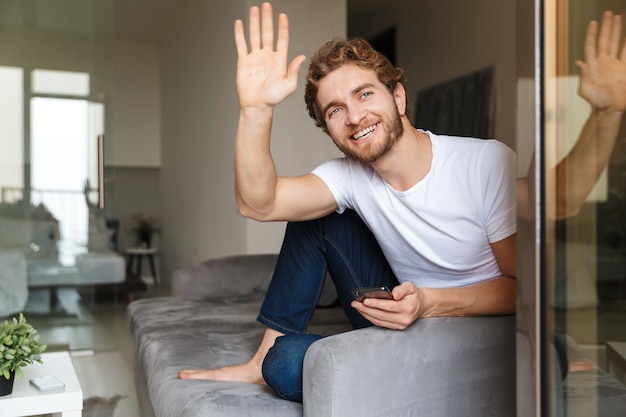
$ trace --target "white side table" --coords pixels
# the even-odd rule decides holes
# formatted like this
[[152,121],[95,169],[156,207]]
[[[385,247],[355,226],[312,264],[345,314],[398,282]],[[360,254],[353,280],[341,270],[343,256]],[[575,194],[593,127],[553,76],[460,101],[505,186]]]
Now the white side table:
[[[159,254],[158,249],[154,248],[132,247],[125,250],[128,260],[127,267],[129,271],[136,273],[140,280],[142,275],[142,269],[143,257],[147,257],[154,284],[158,286],[158,279],[155,266],[154,260],[154,256]],[[135,262],[136,259],[136,271],[133,271],[133,265]]]
[[[53,413],[59,413],[63,417],[82,417],[83,393],[69,356],[68,352],[42,353],[43,364],[35,363],[22,368],[24,373],[23,377],[16,376],[12,394],[0,397],[0,414],[4,417],[16,417],[29,416]],[[28,383],[31,377],[55,376],[65,384],[65,389],[44,392],[39,392]]]

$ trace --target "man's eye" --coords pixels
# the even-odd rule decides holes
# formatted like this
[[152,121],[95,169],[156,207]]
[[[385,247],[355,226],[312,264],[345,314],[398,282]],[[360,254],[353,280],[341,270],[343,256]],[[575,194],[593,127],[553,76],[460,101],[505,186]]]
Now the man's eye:
[[361,96],[361,98],[367,98],[372,95],[372,93],[368,91],[367,92],[363,92]]
[[337,114],[340,110],[339,108],[335,108],[333,109],[328,113],[328,117],[330,118]]

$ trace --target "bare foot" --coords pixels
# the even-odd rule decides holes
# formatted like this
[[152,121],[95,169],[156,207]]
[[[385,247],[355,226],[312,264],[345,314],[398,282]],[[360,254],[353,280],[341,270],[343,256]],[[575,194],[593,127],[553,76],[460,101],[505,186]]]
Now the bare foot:
[[274,345],[276,338],[284,334],[271,329],[267,328],[257,351],[253,357],[249,362],[243,364],[232,366],[228,366],[212,370],[190,369],[181,370],[178,375],[179,379],[200,379],[220,381],[230,381],[245,382],[266,385],[262,375],[262,364],[265,357],[270,348]]
[[594,369],[593,365],[591,363],[584,361],[570,361],[569,364],[569,372],[577,372],[590,371]]
[[258,384],[265,384],[261,371],[261,367],[252,361],[247,363],[233,366],[229,366],[212,370],[189,369],[180,371],[179,376],[180,379],[202,379],[220,381],[231,381],[246,382]]

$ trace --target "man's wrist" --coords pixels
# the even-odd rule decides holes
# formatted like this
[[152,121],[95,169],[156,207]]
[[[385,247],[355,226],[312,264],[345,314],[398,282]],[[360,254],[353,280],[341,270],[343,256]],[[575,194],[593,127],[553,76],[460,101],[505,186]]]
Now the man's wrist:
[[252,106],[240,107],[240,118],[247,119],[255,119],[259,118],[264,119],[269,117],[270,119],[273,115],[274,109],[275,106],[267,105],[261,106]]
[[437,290],[429,288],[417,287],[417,291],[421,294],[418,298],[420,301],[418,318],[437,317],[438,313],[434,307],[433,300],[436,296]]
[[269,132],[271,128],[273,117],[273,107],[263,108],[265,107],[248,107],[240,109],[239,120],[239,126],[242,132],[249,131],[250,128],[255,132],[265,131]]
[[624,114],[624,110],[607,108],[602,109],[596,109],[595,114],[596,118],[600,121],[613,122],[620,122]]

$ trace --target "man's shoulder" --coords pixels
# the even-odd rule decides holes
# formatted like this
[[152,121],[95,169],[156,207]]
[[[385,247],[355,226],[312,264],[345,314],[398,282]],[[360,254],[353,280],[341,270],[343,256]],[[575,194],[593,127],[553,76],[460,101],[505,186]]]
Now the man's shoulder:
[[484,145],[496,142],[502,145],[506,146],[505,144],[497,139],[493,138],[481,138],[468,136],[464,136],[443,134],[437,134],[430,132],[428,132],[433,142],[438,142],[442,144],[451,145],[469,145],[467,146],[476,145]]
[[466,157],[471,154],[496,153],[500,154],[515,153],[512,149],[503,142],[497,139],[491,138],[480,138],[465,136],[441,135],[431,134],[431,139],[434,147],[446,153],[457,153]]

